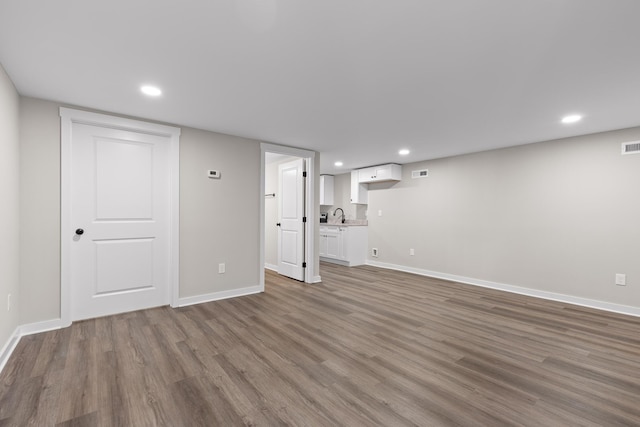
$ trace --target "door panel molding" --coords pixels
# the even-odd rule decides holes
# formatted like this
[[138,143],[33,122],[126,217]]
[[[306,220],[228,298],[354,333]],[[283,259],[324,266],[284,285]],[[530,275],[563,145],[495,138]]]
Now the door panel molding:
[[168,168],[170,193],[169,226],[169,284],[164,301],[178,307],[179,278],[179,138],[181,132],[179,128],[92,112],[60,107],[61,125],[61,265],[60,316],[63,327],[71,325],[71,240],[69,236],[73,235],[75,228],[71,221],[71,165],[72,131],[74,123],[164,137],[169,141],[168,151],[169,161]]

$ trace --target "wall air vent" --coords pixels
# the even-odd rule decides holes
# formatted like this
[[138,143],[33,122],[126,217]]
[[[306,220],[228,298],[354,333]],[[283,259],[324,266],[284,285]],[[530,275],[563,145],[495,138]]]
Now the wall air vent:
[[413,179],[417,178],[421,178],[428,177],[428,170],[426,169],[422,170],[416,170],[412,171],[412,177]]
[[622,143],[622,155],[631,154],[640,154],[640,141],[630,141],[632,142],[628,142]]

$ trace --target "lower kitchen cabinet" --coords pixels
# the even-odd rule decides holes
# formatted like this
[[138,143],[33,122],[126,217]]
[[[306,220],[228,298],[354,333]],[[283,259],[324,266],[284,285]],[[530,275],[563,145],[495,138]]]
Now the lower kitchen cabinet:
[[368,243],[367,226],[321,226],[319,234],[320,239],[319,246],[319,255],[322,260],[348,266],[365,265]]

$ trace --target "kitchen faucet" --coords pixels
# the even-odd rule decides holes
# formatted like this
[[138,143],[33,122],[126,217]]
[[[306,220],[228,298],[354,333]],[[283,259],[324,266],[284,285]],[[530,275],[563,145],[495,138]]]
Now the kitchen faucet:
[[345,223],[345,216],[344,212],[342,208],[338,208],[334,210],[333,216],[336,216],[336,214],[338,210],[342,211],[341,220],[342,223]]

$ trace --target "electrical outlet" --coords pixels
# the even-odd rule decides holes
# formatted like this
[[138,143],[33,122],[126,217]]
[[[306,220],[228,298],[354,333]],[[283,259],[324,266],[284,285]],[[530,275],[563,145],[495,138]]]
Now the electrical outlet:
[[372,248],[371,253],[372,257],[378,257],[378,248]]
[[415,250],[412,248],[409,249],[409,254],[410,256],[414,256],[415,254]]
[[615,277],[615,284],[619,286],[626,286],[626,274],[616,274]]
[[226,270],[225,263],[219,263],[218,273],[220,274],[224,274]]
[[13,295],[9,294],[8,293],[7,300],[7,311],[10,311],[11,309],[11,296]]
[[381,217],[382,217],[382,210],[378,210],[378,216]]

